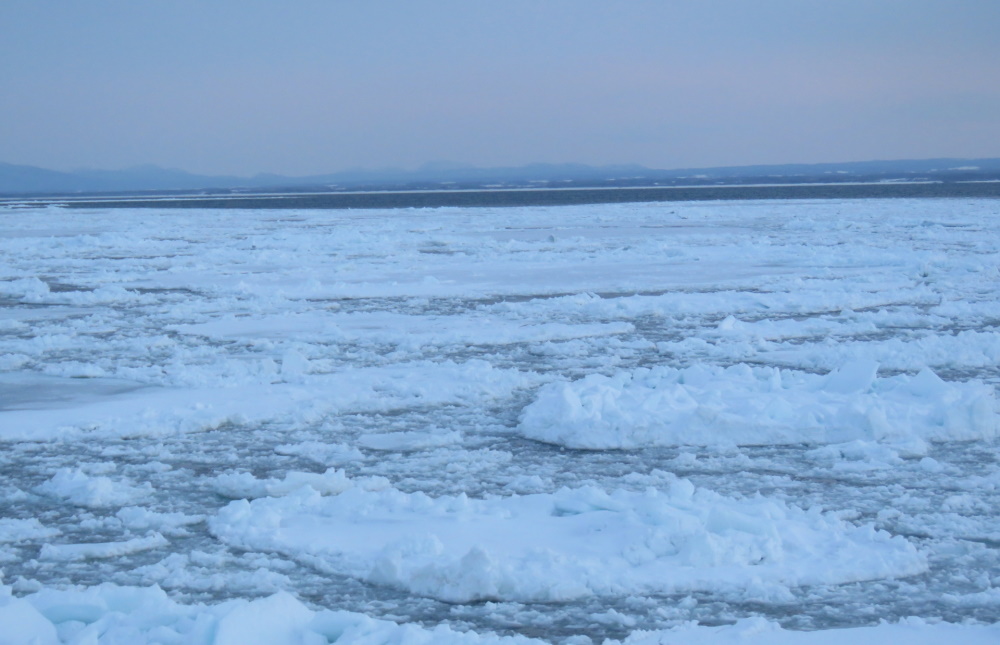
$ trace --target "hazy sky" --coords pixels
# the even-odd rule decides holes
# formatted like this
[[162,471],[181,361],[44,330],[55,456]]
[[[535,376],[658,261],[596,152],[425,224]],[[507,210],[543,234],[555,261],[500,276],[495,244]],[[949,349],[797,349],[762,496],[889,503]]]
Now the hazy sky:
[[0,161],[56,168],[122,168],[147,162],[202,173],[321,173],[359,167],[415,167],[429,161],[448,160],[483,166],[518,165],[531,162],[638,163],[657,168],[934,157],[1000,157],[1000,0],[604,0],[311,1],[241,0],[97,1],[4,0],[0,5]]

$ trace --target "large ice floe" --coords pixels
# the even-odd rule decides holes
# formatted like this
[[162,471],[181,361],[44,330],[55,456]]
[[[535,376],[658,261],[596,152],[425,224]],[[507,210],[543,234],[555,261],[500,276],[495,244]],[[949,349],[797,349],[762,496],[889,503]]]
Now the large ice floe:
[[[478,359],[459,364],[451,361],[373,368],[345,369],[335,374],[317,375],[303,385],[301,368],[281,370],[274,361],[260,374],[229,380],[226,375],[186,375],[188,382],[174,387],[148,387],[98,398],[92,395],[108,386],[106,380],[96,376],[81,387],[79,377],[41,379],[39,385],[52,391],[51,399],[41,401],[12,399],[4,412],[5,424],[0,430],[0,440],[49,440],[92,435],[132,437],[202,431],[233,423],[260,423],[275,419],[294,419],[303,424],[331,413],[388,411],[413,405],[449,405],[508,396],[512,391],[538,382],[537,376],[507,369],[497,369]],[[92,394],[75,405],[65,406],[52,403],[66,391],[90,389]],[[290,352],[283,357],[285,364],[296,361],[296,355]],[[423,379],[412,379],[414,373],[422,374]]]
[[[762,586],[780,587],[840,583],[917,574],[927,569],[924,556],[905,540],[867,526],[858,527],[818,510],[805,511],[763,498],[736,501],[693,486],[688,480],[676,479],[664,490],[606,492],[593,487],[560,490],[554,493],[480,499],[408,493],[366,481],[355,487],[335,470],[325,478],[307,483],[283,496],[233,501],[209,522],[212,532],[225,542],[243,548],[282,551],[329,571],[456,603],[490,600],[529,602],[562,602],[592,595],[672,593],[725,588],[735,591]],[[261,489],[253,482],[246,482],[248,494]],[[272,485],[263,487],[271,495],[284,487]]]
[[958,440],[991,439],[997,436],[998,422],[994,389],[981,383],[946,383],[926,367],[915,376],[877,377],[878,363],[860,360],[823,376],[770,367],[696,365],[681,369],[666,367],[644,368],[611,376],[593,375],[571,383],[552,383],[541,388],[534,402],[524,409],[519,428],[526,437],[574,448],[594,449],[684,445],[719,445],[824,444],[856,441],[903,442],[915,440]]

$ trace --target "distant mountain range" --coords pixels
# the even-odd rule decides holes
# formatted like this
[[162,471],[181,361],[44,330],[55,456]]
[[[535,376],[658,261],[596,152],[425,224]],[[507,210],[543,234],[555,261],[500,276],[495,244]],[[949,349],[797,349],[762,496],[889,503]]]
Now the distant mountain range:
[[264,174],[248,177],[199,175],[152,165],[144,165],[122,170],[84,170],[64,172],[29,166],[0,163],[0,195],[52,195],[159,192],[198,192],[219,193],[277,191],[410,190],[472,189],[494,188],[690,185],[880,181],[960,181],[1000,179],[1000,158],[874,161],[839,163],[764,165],[662,170],[635,165],[591,166],[579,164],[535,164],[513,167],[482,168],[444,162],[429,163],[416,170],[387,169],[377,170],[352,170],[329,174],[298,177]]

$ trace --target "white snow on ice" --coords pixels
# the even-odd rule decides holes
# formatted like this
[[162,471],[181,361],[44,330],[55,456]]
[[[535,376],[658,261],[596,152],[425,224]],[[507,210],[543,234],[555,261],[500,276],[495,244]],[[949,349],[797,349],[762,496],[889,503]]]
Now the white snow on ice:
[[876,377],[877,363],[860,360],[822,376],[769,367],[755,368],[742,364],[724,368],[699,364],[681,369],[665,367],[645,368],[608,377],[597,374],[573,383],[552,383],[541,388],[536,400],[525,408],[519,428],[529,438],[576,448],[600,449],[648,446],[734,444],[744,445],[842,443],[852,441],[973,440],[997,437],[997,405],[993,388],[980,383],[947,384],[926,368],[915,376]]
[[463,495],[433,498],[423,494],[345,485],[334,491],[322,481],[321,491],[307,485],[284,497],[232,502],[209,523],[217,537],[239,547],[307,555],[327,569],[457,603],[490,600],[533,602],[562,602],[594,594],[672,593],[724,587],[737,590],[759,586],[832,584],[915,574],[926,570],[925,558],[906,541],[867,526],[857,527],[818,512],[807,512],[763,499],[736,501],[694,487],[688,480],[676,480],[663,492],[652,488],[640,493],[617,491],[608,493],[596,488],[562,489],[554,493],[475,500]]

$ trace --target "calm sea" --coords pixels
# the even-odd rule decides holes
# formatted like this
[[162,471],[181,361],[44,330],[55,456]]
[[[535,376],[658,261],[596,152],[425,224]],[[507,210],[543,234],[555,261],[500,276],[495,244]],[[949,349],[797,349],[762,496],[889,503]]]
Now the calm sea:
[[74,208],[222,208],[245,209],[361,209],[452,207],[501,207],[675,201],[791,199],[922,198],[1000,198],[1000,182],[971,182],[967,183],[895,183],[798,185],[617,188],[530,189],[492,190],[290,193],[268,193],[231,195],[154,195],[9,198],[0,201],[21,206],[41,206],[53,204]]

